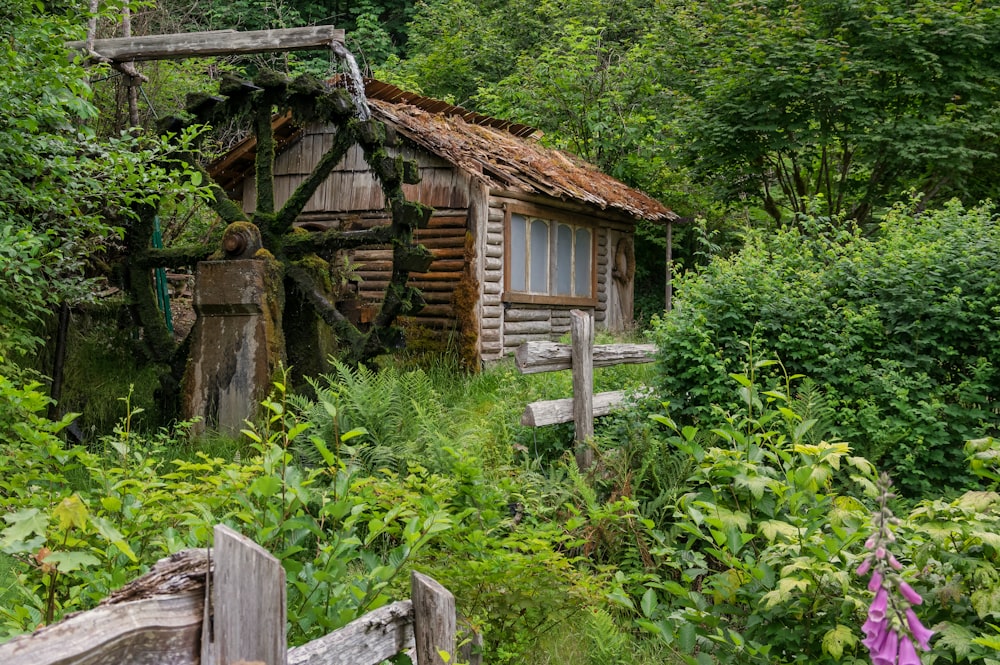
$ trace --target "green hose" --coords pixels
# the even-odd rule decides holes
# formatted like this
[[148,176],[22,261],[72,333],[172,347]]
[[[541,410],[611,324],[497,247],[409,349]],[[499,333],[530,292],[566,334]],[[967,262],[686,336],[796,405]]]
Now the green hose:
[[[156,268],[154,271],[154,281],[158,306],[163,313],[166,326],[171,335],[174,333],[166,273],[164,268]],[[159,218],[157,215],[154,219],[154,229],[152,239],[152,246],[156,249],[163,249],[163,244]]]

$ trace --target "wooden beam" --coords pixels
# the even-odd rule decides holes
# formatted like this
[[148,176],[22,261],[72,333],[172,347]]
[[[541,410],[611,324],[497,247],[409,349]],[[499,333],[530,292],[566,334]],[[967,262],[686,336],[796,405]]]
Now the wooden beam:
[[[527,405],[521,419],[521,424],[526,426],[535,427],[570,422],[574,420],[573,405],[573,397],[563,399],[547,400],[531,403]],[[621,390],[593,394],[593,416],[596,417],[608,415],[617,407],[625,403],[629,391]]]
[[87,612],[75,614],[59,622],[0,645],[0,661],[6,665],[101,665],[107,663],[134,665],[198,665],[204,598],[204,578],[209,566],[205,550],[186,550],[160,561],[145,575],[115,592],[98,607]]
[[434,579],[415,571],[411,575],[411,595],[414,613],[414,638],[418,665],[446,665],[455,660],[457,635],[455,601],[454,595]]
[[[529,374],[571,369],[572,365],[572,345],[551,342],[526,342],[519,347],[515,353],[516,366],[522,374]],[[609,345],[594,345],[593,350],[593,367],[602,367],[623,364],[640,364],[654,362],[657,349],[653,344],[611,344]]]
[[363,663],[378,663],[391,658],[401,652],[411,650],[414,646],[412,601],[407,600],[396,602],[378,609],[363,616],[334,632],[299,647],[288,650],[288,665],[357,665]]
[[94,53],[86,53],[86,41],[67,42],[66,46],[72,51],[79,52],[92,59],[104,58],[116,62],[159,60],[224,55],[247,54],[326,48],[337,42],[344,43],[345,31],[331,26],[315,26],[309,27],[241,32],[228,30],[94,40]]

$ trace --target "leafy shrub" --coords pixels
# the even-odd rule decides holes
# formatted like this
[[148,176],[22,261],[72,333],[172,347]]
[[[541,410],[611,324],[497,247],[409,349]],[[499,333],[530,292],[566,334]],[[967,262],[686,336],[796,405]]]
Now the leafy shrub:
[[990,204],[967,210],[954,202],[943,209],[916,215],[899,206],[889,213],[877,237],[870,239],[817,220],[803,220],[804,231],[790,228],[769,236],[754,233],[739,256],[714,261],[699,275],[682,278],[676,310],[655,322],[654,337],[660,349],[659,384],[677,419],[694,424],[711,416],[715,405],[734,408],[727,377],[759,358],[779,358],[789,372],[807,375],[823,388],[824,400],[833,413],[832,428],[841,438],[857,442],[859,452],[888,470],[910,496],[968,485],[970,477],[962,459],[961,441],[996,432],[995,411],[1000,401],[1000,326],[1000,267],[995,258],[1000,250],[1000,225]]
[[[635,628],[655,637],[687,663],[864,663],[860,632],[871,594],[854,571],[867,553],[863,544],[870,534],[875,492],[873,465],[852,453],[847,443],[821,438],[813,431],[822,421],[795,412],[803,402],[789,398],[791,378],[763,391],[748,376],[736,374],[738,410],[695,426],[681,426],[669,416],[654,416],[667,429],[659,436],[668,447],[690,457],[692,465],[684,492],[669,501],[670,517],[646,523],[651,563],[622,565],[609,598],[633,617]],[[989,662],[1000,635],[995,627],[1000,601],[999,495],[994,491],[970,491],[955,500],[929,499],[916,504],[894,529],[898,540],[892,547],[906,567],[907,581],[924,597],[920,618],[939,634],[924,662],[958,663]],[[994,481],[1000,449],[995,439],[972,440],[966,448],[976,472]]]

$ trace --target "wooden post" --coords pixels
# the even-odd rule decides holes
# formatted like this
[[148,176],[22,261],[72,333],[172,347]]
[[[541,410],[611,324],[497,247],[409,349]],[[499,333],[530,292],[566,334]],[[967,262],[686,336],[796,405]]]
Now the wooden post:
[[672,309],[672,222],[667,220],[666,229],[666,264],[665,311],[670,312]]
[[206,618],[205,632],[202,637],[202,665],[233,665],[241,661],[266,665],[286,665],[287,648],[286,635],[286,603],[285,572],[280,562],[268,552],[248,538],[223,525],[214,528],[214,547],[211,551],[215,573],[210,582],[210,601],[205,608]]
[[[418,665],[447,665],[455,660],[456,650],[456,620],[455,599],[452,593],[432,578],[414,571],[411,576],[411,596],[414,614],[414,637]],[[442,651],[448,653],[448,661],[440,655]]]
[[572,368],[573,396],[573,405],[575,429],[576,459],[581,471],[586,471],[593,464],[593,452],[590,446],[594,434],[593,411],[593,319],[591,314],[578,310],[571,310]]

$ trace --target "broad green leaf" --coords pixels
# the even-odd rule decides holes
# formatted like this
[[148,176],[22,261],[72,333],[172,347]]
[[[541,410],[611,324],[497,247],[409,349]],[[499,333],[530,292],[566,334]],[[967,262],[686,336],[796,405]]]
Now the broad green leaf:
[[42,514],[37,508],[26,508],[4,516],[4,520],[10,525],[3,532],[0,541],[0,549],[6,549],[15,542],[23,541],[34,534],[44,537],[49,524],[49,516]]
[[643,614],[646,618],[653,618],[653,614],[658,605],[656,594],[653,588],[648,588],[644,594],[641,600],[640,606],[642,610]]
[[74,528],[80,529],[86,526],[88,513],[86,506],[82,501],[78,495],[75,494],[62,500],[53,510],[53,516],[58,522],[59,528],[64,531]]
[[92,516],[91,520],[100,534],[133,562],[139,562],[134,552],[126,541],[123,535],[107,520],[98,516]]
[[822,640],[822,649],[836,660],[840,660],[843,654],[845,647],[853,648],[858,642],[857,638],[849,627],[840,624],[837,624],[834,628],[828,631],[824,636]]
[[74,552],[54,552],[50,554],[45,558],[45,562],[56,566],[60,572],[65,573],[73,572],[87,567],[100,565],[100,560],[95,556],[86,552],[72,551]]
[[250,485],[250,492],[256,496],[264,498],[268,498],[275,495],[280,491],[282,484],[280,478],[273,476],[260,476]]

